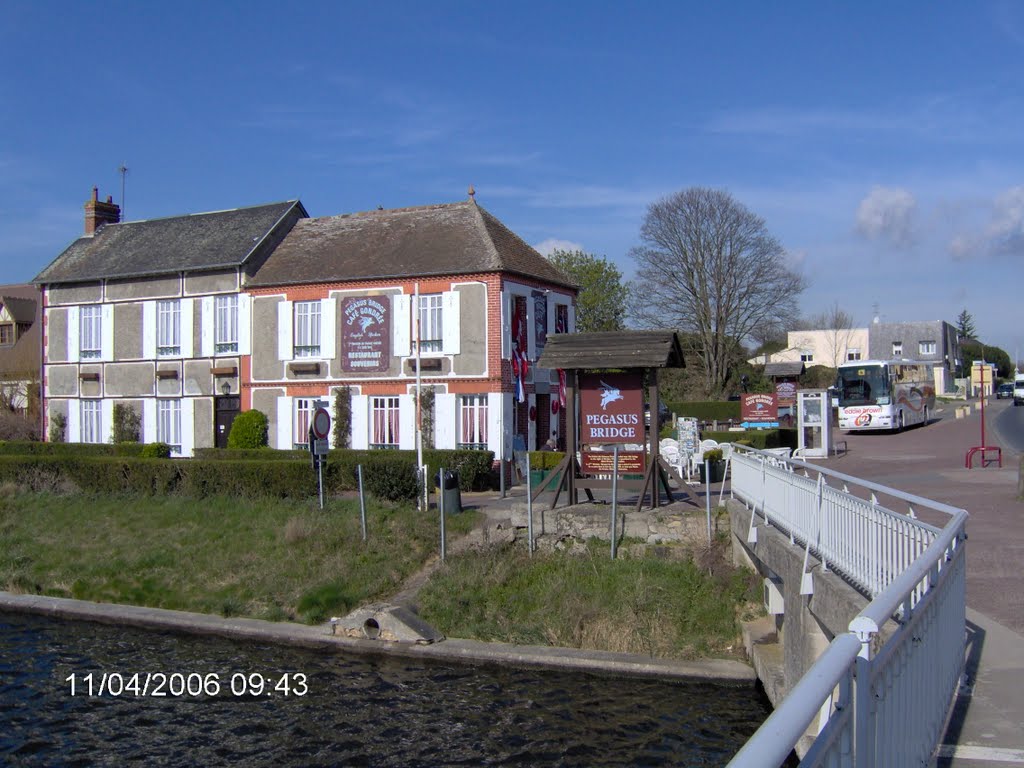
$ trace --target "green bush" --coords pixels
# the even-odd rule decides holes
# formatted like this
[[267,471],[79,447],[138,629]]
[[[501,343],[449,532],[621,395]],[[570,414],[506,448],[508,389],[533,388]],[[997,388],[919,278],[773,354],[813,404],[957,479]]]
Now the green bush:
[[419,491],[417,479],[415,460],[406,455],[397,454],[392,451],[377,451],[375,456],[369,456],[368,464],[363,467],[364,487],[368,492],[381,499],[392,501],[415,501]]
[[112,412],[112,426],[111,443],[122,443],[127,442],[136,443],[140,441],[141,418],[137,411],[132,407],[124,403],[115,403]]
[[254,409],[242,413],[234,418],[228,438],[228,449],[254,449],[268,446],[268,420],[266,415],[261,411]]
[[529,456],[531,470],[549,471],[555,468],[565,457],[565,453],[556,451],[530,451]]
[[738,420],[740,416],[740,401],[666,401],[669,411],[679,417],[692,417],[704,421],[726,421],[730,419]]
[[797,437],[795,429],[770,429],[766,430],[749,430],[740,432],[720,431],[707,431],[702,433],[702,439],[710,439],[719,442],[741,442],[754,448],[762,450],[767,448],[788,447],[794,450],[797,446]]
[[165,443],[151,443],[143,445],[140,455],[141,458],[154,458],[165,459],[170,458],[171,452],[170,446]]
[[274,450],[267,450],[263,448],[248,449],[216,448],[195,448],[193,454],[195,459],[200,459],[204,461],[243,460],[254,460],[262,462],[271,461],[310,461],[310,452],[302,449]]
[[144,445],[137,443],[115,443],[111,444],[97,443],[76,443],[21,441],[2,441],[0,445],[0,455],[28,455],[37,456],[42,455],[92,457],[103,456],[140,456]]

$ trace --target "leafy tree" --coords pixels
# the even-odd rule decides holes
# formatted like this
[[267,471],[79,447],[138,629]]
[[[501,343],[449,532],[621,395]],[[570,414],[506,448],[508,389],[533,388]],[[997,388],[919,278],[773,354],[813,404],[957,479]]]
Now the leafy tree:
[[351,388],[346,385],[339,387],[335,390],[334,407],[333,440],[333,448],[338,449],[350,447],[351,435]]
[[576,310],[576,331],[581,332],[612,331],[623,329],[628,295],[628,291],[622,282],[622,275],[616,266],[605,257],[601,257],[578,250],[573,251],[555,250],[549,257],[550,261],[574,282],[580,286]]
[[997,368],[997,375],[1002,378],[1008,378],[1012,376],[1014,367],[1008,353],[1000,348],[972,340],[965,343],[961,343],[960,348],[965,375],[969,375],[974,362],[980,360],[995,364]]
[[115,403],[112,412],[112,421],[111,442],[115,443],[128,442],[139,442],[141,427],[141,419],[137,411],[132,407],[123,403]]
[[637,265],[636,278],[630,286],[630,310],[639,326],[656,328],[675,327],[697,336],[697,364],[703,375],[705,393],[711,397],[723,396],[732,366],[745,355],[741,344],[762,327],[788,323],[797,313],[796,299],[805,287],[803,279],[786,265],[782,245],[768,232],[764,221],[723,191],[694,186],[650,205],[640,232],[642,244],[630,251]]
[[65,415],[61,413],[53,413],[50,418],[48,434],[48,441],[52,443],[63,443],[66,439],[67,419]]
[[957,321],[957,328],[958,336],[962,339],[972,339],[976,338],[976,328],[972,317],[965,307],[958,316]]

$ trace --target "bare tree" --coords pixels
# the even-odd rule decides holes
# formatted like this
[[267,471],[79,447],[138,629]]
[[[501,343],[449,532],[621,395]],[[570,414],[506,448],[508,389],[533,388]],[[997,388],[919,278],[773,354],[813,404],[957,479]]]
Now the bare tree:
[[631,308],[634,321],[644,327],[675,327],[695,334],[698,340],[698,355],[708,396],[723,395],[730,367],[742,354],[742,343],[763,328],[785,323],[796,315],[796,299],[805,287],[803,279],[786,266],[782,245],[768,232],[764,221],[723,191],[694,186],[650,205],[640,232],[642,244],[630,252],[637,264],[636,277],[631,286]]
[[848,348],[854,334],[854,323],[852,315],[839,307],[838,302],[834,302],[830,308],[812,317],[811,322],[815,329],[824,331],[825,352],[831,357],[831,367],[836,368],[840,363],[845,361]]

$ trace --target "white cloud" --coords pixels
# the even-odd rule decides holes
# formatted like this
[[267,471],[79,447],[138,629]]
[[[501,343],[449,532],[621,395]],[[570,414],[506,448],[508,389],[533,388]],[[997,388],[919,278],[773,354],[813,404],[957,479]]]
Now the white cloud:
[[539,252],[548,258],[555,250],[568,251],[584,251],[582,244],[566,240],[554,238],[549,238],[533,246]]
[[907,246],[913,241],[914,221],[917,204],[913,195],[905,189],[876,186],[858,205],[856,228],[859,233],[870,239],[883,240],[897,246]]
[[993,205],[992,218],[986,233],[993,251],[1000,253],[1017,253],[1024,252],[1024,186],[1017,186],[1006,191],[995,200]]

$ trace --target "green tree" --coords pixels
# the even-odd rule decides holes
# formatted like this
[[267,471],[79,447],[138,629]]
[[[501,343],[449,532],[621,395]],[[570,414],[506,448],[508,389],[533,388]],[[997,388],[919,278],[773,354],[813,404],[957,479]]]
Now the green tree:
[[957,331],[960,339],[975,339],[977,333],[973,318],[965,307],[958,316],[957,321]]
[[765,327],[786,326],[797,314],[797,298],[805,287],[804,280],[787,266],[784,248],[768,231],[764,221],[723,191],[697,187],[686,189],[650,205],[641,229],[641,245],[630,251],[637,265],[636,277],[630,287],[630,314],[641,327],[656,328],[673,327],[693,334],[697,339],[696,367],[703,373],[705,395],[718,398],[725,393],[732,368],[744,357],[743,342]]
[[614,331],[623,329],[628,294],[628,290],[622,282],[622,275],[618,268],[605,257],[601,257],[578,250],[572,251],[556,250],[547,258],[580,288],[576,308],[576,332]]
[[335,389],[334,407],[333,444],[334,449],[349,448],[351,441],[351,388],[346,385]]
[[141,419],[138,413],[132,406],[122,403],[115,403],[113,407],[111,442],[115,443],[128,442],[140,442]]
[[965,373],[969,375],[974,362],[980,360],[995,364],[997,369],[997,375],[1001,378],[1010,378],[1013,372],[1014,366],[1008,353],[1000,348],[972,340],[960,345],[961,356]]

